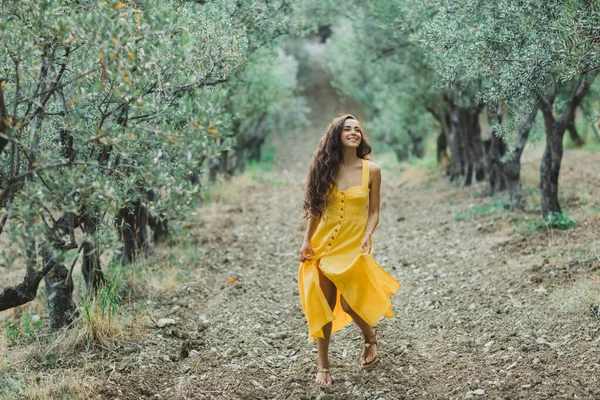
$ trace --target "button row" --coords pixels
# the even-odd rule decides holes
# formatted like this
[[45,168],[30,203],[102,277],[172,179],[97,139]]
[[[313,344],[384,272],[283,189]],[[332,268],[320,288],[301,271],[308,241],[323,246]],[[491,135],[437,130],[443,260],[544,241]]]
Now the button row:
[[[332,242],[331,242],[327,244],[330,249],[331,245],[332,247]],[[340,209],[340,210],[343,214],[344,209],[342,206]],[[332,241],[335,240],[335,236],[332,236],[331,239]],[[344,214],[340,215],[340,219],[344,220],[343,219],[343,215]],[[335,232],[337,233],[338,231],[337,227],[334,231]],[[344,196],[344,192],[339,192],[343,195],[341,196]],[[329,253],[329,249],[327,251],[326,249],[325,253]],[[341,220],[339,224],[341,227],[342,223]],[[341,203],[344,203],[344,199],[343,200],[342,198]]]

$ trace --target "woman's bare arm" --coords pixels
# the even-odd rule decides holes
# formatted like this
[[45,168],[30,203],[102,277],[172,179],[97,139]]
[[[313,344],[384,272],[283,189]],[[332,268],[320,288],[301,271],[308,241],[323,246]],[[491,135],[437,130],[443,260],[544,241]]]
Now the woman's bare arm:
[[309,260],[315,255],[310,244],[310,241],[315,232],[318,225],[318,221],[309,216],[308,220],[305,235],[301,249],[300,248],[298,259],[302,262]]

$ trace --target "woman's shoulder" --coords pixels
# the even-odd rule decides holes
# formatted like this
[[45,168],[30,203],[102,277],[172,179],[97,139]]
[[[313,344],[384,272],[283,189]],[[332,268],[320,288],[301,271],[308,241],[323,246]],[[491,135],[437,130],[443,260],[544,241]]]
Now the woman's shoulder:
[[371,174],[374,173],[380,173],[381,169],[380,168],[377,164],[370,160],[367,160],[369,167],[369,171]]

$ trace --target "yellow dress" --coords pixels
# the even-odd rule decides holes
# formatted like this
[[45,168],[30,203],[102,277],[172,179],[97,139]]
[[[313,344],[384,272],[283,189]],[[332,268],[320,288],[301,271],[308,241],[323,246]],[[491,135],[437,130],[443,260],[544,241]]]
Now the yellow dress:
[[[341,294],[352,309],[372,327],[383,316],[394,317],[391,307],[390,295],[396,293],[401,285],[376,262],[370,253],[359,248],[366,232],[369,191],[369,161],[362,159],[362,184],[348,189],[342,192],[334,185],[332,189],[332,197],[328,203],[323,217],[320,221],[311,241],[311,246],[314,252],[312,259],[301,263],[298,276],[299,290],[303,309],[307,320],[310,339],[323,338],[322,326],[333,321],[332,333],[338,331],[352,321],[351,316],[343,311],[340,301]],[[319,285],[319,276],[317,268],[337,287],[337,299],[335,307],[332,311]]]

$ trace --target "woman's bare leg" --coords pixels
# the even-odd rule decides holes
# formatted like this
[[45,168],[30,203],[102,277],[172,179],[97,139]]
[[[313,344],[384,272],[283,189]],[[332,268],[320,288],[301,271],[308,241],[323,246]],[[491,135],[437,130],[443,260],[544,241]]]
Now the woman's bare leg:
[[[350,315],[359,328],[363,334],[366,343],[374,343],[376,339],[375,333],[370,325],[359,316],[350,306],[342,296],[340,298],[342,307],[344,311]],[[373,361],[376,355],[376,349],[373,345],[369,347],[364,349],[363,360],[363,364],[368,364]]]
[[[318,354],[318,370],[329,369],[328,351],[332,327],[331,321],[322,328],[324,338],[316,338]],[[337,294],[337,289],[333,283],[319,270],[319,276],[320,286],[332,311],[335,306]],[[316,379],[316,383],[320,385],[331,385],[332,383],[330,373],[317,373]]]

